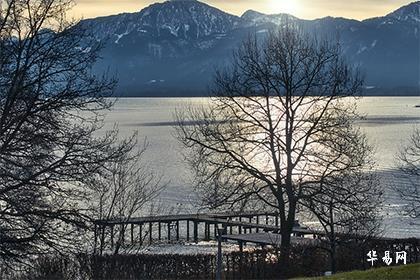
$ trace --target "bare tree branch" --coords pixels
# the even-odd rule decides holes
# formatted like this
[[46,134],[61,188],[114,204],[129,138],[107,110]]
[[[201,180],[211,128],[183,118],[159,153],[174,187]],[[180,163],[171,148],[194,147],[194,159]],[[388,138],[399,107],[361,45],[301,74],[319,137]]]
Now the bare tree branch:
[[[263,42],[251,35],[234,54],[232,66],[215,74],[214,94],[209,107],[184,109],[177,112],[177,136],[187,149],[186,157],[196,174],[198,189],[202,191],[204,202],[214,207],[234,207],[246,205],[250,207],[273,208],[280,214],[283,256],[287,258],[290,242],[290,237],[299,203],[318,194],[324,181],[338,177],[345,171],[364,169],[369,154],[365,150],[365,137],[352,125],[358,115],[351,98],[360,92],[362,81],[360,74],[343,60],[339,46],[306,35],[292,25],[277,31],[272,31]],[[355,161],[355,155],[362,151],[362,155],[357,157],[361,161]]]

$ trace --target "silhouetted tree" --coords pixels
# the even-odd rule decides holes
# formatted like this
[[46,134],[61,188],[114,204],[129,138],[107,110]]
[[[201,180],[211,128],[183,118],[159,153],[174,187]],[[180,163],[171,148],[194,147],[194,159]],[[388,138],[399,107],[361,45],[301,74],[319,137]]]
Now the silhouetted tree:
[[[297,207],[302,200],[318,193],[313,187],[322,181],[340,174],[345,170],[353,167],[353,159],[361,142],[352,137],[362,137],[361,133],[354,133],[352,123],[357,114],[351,98],[360,92],[362,81],[357,72],[344,62],[338,45],[307,36],[292,26],[272,32],[263,41],[251,36],[235,53],[232,66],[224,71],[216,72],[214,95],[208,108],[191,108],[178,112],[178,137],[187,149],[186,157],[197,175],[198,189],[202,190],[204,200],[214,206],[228,206],[233,208],[247,200],[254,202],[256,200],[279,212],[282,241],[281,250],[283,262],[287,265],[290,249],[290,237],[295,221]],[[336,146],[348,147],[348,150],[337,150]]]
[[371,239],[381,234],[381,218],[379,214],[382,203],[382,197],[383,193],[373,172],[373,166],[366,160],[372,157],[366,154],[370,152],[370,148],[365,144],[360,145],[358,149],[359,153],[354,153],[354,167],[343,170],[343,173],[321,181],[319,185],[313,187],[317,190],[302,200],[302,204],[321,225],[326,234],[326,248],[330,255],[330,269],[334,274],[337,270],[337,249],[339,245],[344,246],[351,241],[357,242],[360,245]]
[[87,228],[86,201],[91,192],[87,187],[98,173],[103,172],[106,165],[118,159],[135,145],[133,139],[127,139],[117,146],[117,131],[108,132],[103,137],[94,137],[101,127],[102,113],[113,104],[107,97],[112,95],[115,82],[104,77],[93,76],[91,66],[97,59],[98,43],[86,41],[85,31],[76,28],[74,24],[66,21],[65,14],[72,4],[71,0],[4,0],[0,14],[0,257],[3,262],[25,261],[34,256],[56,252],[62,253],[80,247],[81,231]]
[[[116,162],[111,162],[107,168],[107,172],[100,176],[93,187],[94,191],[92,203],[95,219],[102,221],[108,221],[117,220],[123,222],[127,222],[136,215],[144,214],[147,208],[152,209],[152,202],[159,194],[164,185],[161,185],[161,178],[147,168],[143,159],[143,156],[146,151],[147,144],[146,142],[140,150],[134,150],[121,156]],[[123,248],[125,241],[128,224],[123,223],[116,227],[115,237],[116,241],[113,250],[113,254],[119,254],[122,247],[126,252],[132,249],[131,247]],[[98,230],[99,236],[99,254],[102,254],[106,248],[105,239],[105,228],[99,226]],[[145,236],[136,236],[137,245],[142,243]]]
[[408,205],[405,209],[410,216],[414,218],[420,217],[420,129],[416,128],[412,134],[409,142],[406,146],[402,148],[398,156],[400,167],[403,175],[398,178],[402,181],[407,182],[407,184],[400,184],[394,187],[394,188],[401,197]]

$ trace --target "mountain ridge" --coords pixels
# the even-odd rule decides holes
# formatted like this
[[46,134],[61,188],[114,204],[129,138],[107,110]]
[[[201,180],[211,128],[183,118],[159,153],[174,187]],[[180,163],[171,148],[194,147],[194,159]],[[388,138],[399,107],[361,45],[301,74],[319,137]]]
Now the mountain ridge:
[[111,67],[120,78],[119,94],[134,95],[163,95],[167,96],[178,95],[205,95],[207,87],[211,84],[211,79],[215,67],[226,65],[229,61],[233,49],[250,33],[257,33],[261,37],[269,30],[293,22],[309,32],[327,36],[339,34],[344,47],[345,56],[354,64],[362,67],[367,73],[367,87],[379,89],[387,89],[399,87],[409,87],[418,88],[420,76],[418,66],[420,62],[419,54],[420,1],[409,4],[381,17],[372,18],[361,21],[337,17],[327,17],[311,20],[303,20],[288,14],[266,14],[251,10],[244,12],[240,17],[195,0],[174,0],[152,4],[138,12],[122,14],[81,21],[79,25],[90,31],[92,38],[103,43],[105,47],[101,55],[103,59],[95,68],[98,72]]

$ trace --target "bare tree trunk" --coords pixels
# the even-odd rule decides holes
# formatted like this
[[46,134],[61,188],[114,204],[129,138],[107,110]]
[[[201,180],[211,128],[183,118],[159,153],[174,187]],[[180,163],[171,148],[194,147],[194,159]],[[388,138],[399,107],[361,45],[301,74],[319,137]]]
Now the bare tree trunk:
[[100,246],[99,255],[103,255],[104,248],[105,244],[105,227],[102,226],[101,228],[100,235]]
[[292,245],[291,240],[291,236],[293,232],[293,228],[295,219],[296,205],[294,202],[289,202],[289,209],[287,217],[281,224],[281,235],[280,258],[280,262],[279,262],[281,273],[282,271],[282,277],[289,277],[290,273],[291,255],[290,256]]
[[279,211],[282,238],[281,259],[284,269],[288,269],[291,246],[291,236],[295,220],[296,208],[305,200],[311,200],[318,192],[323,191],[324,183],[346,170],[363,169],[363,156],[355,157],[364,147],[363,135],[353,128],[352,123],[357,115],[353,107],[342,101],[346,97],[356,95],[361,89],[362,81],[357,71],[343,61],[339,48],[327,41],[322,42],[307,36],[290,26],[270,33],[264,42],[258,42],[257,37],[251,37],[242,44],[234,55],[232,68],[216,73],[214,95],[209,108],[189,108],[178,112],[177,136],[187,149],[185,158],[197,176],[197,189],[201,192],[204,203],[212,207],[242,209],[260,207]]
[[337,267],[336,269],[337,264],[336,255],[336,243],[334,240],[331,245],[330,258],[331,258],[330,265],[331,272],[334,274],[337,272]]
[[125,235],[127,226],[124,224],[122,224],[120,228],[119,234],[114,250],[113,254],[116,255],[118,255],[122,246],[124,246],[125,239]]
[[[330,252],[330,258],[331,256],[330,264],[332,273],[335,273],[336,271],[336,243],[335,228],[334,226],[330,226],[330,247],[331,245]],[[334,210],[332,201],[331,200],[329,207],[329,215],[331,223],[331,225],[334,225],[335,220],[334,219]]]

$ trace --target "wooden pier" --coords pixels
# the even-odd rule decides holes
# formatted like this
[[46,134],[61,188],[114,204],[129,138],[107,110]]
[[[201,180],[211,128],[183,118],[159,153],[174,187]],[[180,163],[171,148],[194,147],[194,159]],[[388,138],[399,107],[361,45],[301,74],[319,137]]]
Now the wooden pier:
[[[279,215],[276,213],[258,212],[256,213],[235,213],[197,214],[154,216],[141,217],[128,219],[98,220],[94,222],[94,237],[95,251],[98,244],[103,248],[105,244],[112,248],[116,243],[116,235],[118,234],[120,243],[127,244],[126,240],[130,240],[130,245],[142,245],[146,243],[150,245],[156,242],[166,241],[167,242],[183,240],[196,242],[213,240],[217,240],[217,230],[223,228],[227,234],[247,234],[263,232],[268,232],[277,233],[280,231],[279,222]],[[293,232],[298,236],[303,236],[307,234],[314,234],[314,232],[300,227],[296,227]]]
[[[279,236],[280,229],[279,222],[279,217],[278,213],[256,212],[254,213],[235,213],[195,214],[152,216],[133,218],[128,219],[124,218],[111,220],[98,220],[94,221],[94,251],[102,253],[108,250],[112,250],[117,243],[120,246],[134,246],[150,245],[156,243],[179,241],[181,240],[197,242],[202,241],[217,240],[219,229],[223,229],[223,240],[233,240],[261,245],[267,245],[267,232],[271,236]],[[292,232],[292,236],[297,240],[310,239],[315,240],[325,238],[325,232],[323,231],[309,229],[296,224]],[[364,237],[345,234],[346,238],[360,239]],[[386,242],[395,239],[381,237],[376,239]],[[341,235],[339,232],[335,235]]]

